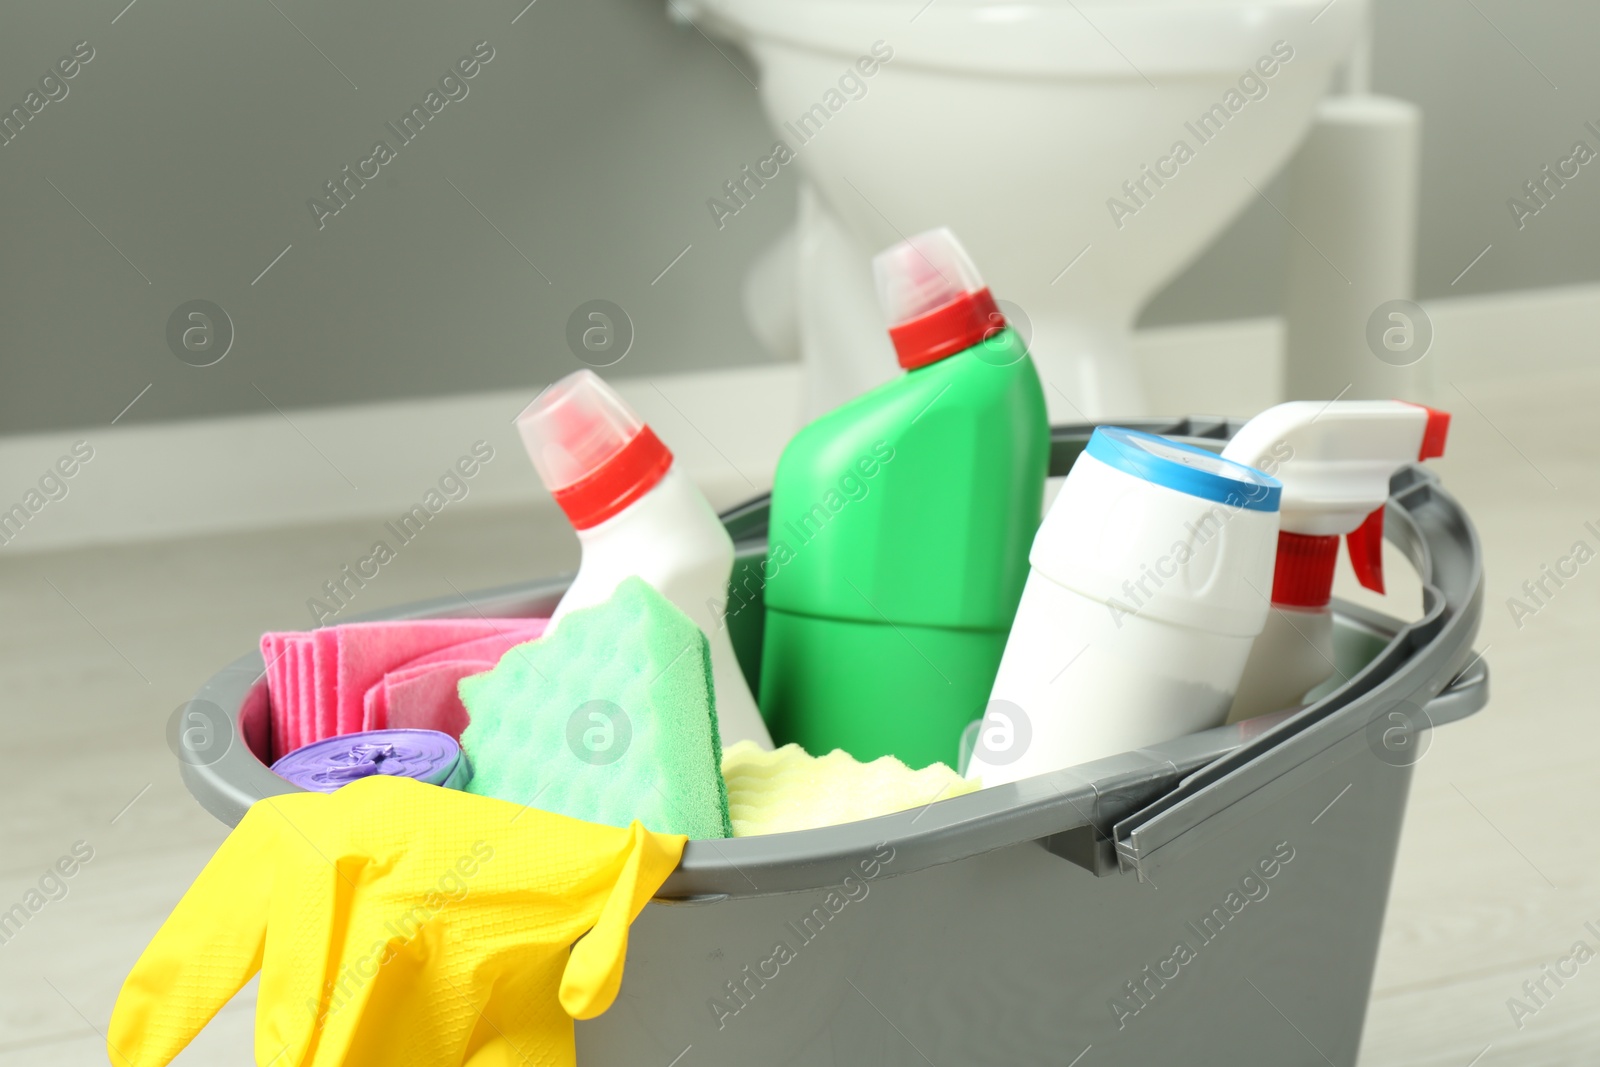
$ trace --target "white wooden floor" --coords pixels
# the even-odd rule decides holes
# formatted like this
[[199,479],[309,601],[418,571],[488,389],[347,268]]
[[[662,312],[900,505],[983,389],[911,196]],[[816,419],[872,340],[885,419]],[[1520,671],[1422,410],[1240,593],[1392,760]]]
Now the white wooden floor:
[[[1599,373],[1553,379],[1461,382],[1465,395],[1444,384],[1440,404],[1457,412],[1448,458],[1437,467],[1474,516],[1489,550],[1487,618],[1480,641],[1493,670],[1493,701],[1484,714],[1439,730],[1417,772],[1361,1061],[1363,1067],[1588,1064],[1600,1061],[1600,957],[1582,967],[1517,1026],[1506,1003],[1581,941],[1600,953],[1600,876],[1597,847],[1600,650],[1600,561],[1589,563],[1518,629],[1505,599],[1582,539],[1599,551],[1600,527],[1600,437],[1590,427],[1600,404]],[[305,601],[382,533],[380,521],[123,548],[16,557],[0,549],[0,703],[9,740],[0,746],[0,912],[22,900],[49,867],[83,841],[94,856],[23,929],[0,947],[0,1067],[104,1065],[103,1030],[120,983],[142,947],[224,835],[222,828],[187,796],[163,737],[167,718],[211,671],[251,647],[262,629],[309,626]],[[571,534],[525,512],[452,515],[447,511],[360,593],[359,610],[548,574],[576,562]],[[247,990],[177,1062],[192,1066],[248,1063],[254,1003]]]

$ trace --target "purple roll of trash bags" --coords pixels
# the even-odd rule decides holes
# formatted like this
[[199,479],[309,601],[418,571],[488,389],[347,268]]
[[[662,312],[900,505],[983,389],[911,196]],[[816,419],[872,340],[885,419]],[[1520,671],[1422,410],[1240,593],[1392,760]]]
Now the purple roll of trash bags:
[[450,788],[464,788],[471,775],[470,766],[457,741],[444,732],[422,729],[387,729],[352,733],[329,738],[298,748],[275,761],[270,770],[307,791],[332,792],[350,782],[376,774],[400,776]]

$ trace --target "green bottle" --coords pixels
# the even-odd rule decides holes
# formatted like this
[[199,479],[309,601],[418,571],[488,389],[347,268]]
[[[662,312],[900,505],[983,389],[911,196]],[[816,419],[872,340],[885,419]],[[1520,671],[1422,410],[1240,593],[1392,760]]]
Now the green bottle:
[[1022,341],[1003,318],[969,258],[949,230],[939,229],[906,240],[875,257],[874,271],[904,375],[811,422],[788,444],[778,464],[771,501],[760,705],[777,743],[796,742],[815,756],[840,748],[864,762],[890,753],[916,769],[940,761],[955,767],[962,730],[983,714],[1029,568],[1028,552],[1040,519],[1050,431],[1040,381]]

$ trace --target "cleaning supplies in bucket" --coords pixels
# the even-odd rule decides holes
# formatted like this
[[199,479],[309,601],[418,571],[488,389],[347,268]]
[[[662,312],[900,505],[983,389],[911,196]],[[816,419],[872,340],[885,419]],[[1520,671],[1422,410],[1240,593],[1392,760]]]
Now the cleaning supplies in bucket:
[[975,791],[980,784],[965,779],[940,762],[916,771],[890,755],[862,763],[840,749],[815,758],[793,743],[770,752],[744,741],[724,753],[722,768],[727,787],[733,836],[743,837],[810,829],[877,817]]
[[1406,402],[1392,401],[1295,401],[1273,407],[1252,418],[1222,451],[1223,458],[1274,473],[1283,485],[1280,526],[1271,594],[1272,610],[1252,649],[1228,721],[1236,721],[1299,704],[1307,693],[1335,673],[1332,618],[1329,607],[1341,535],[1346,538],[1355,575],[1364,587],[1383,593],[1382,550],[1384,512],[1391,478],[1403,466],[1443,455],[1450,414]]
[[1026,577],[1026,548],[1038,524],[1048,456],[1048,429],[1041,385],[1021,338],[1008,326],[965,251],[947,229],[916,235],[879,255],[873,264],[903,375],[805,426],[785,448],[776,471],[770,513],[760,702],[776,737],[818,755],[839,747],[863,762],[892,754],[914,768],[956,761],[960,731],[984,707]]
[[1223,723],[1252,644],[1264,624],[1277,535],[1280,484],[1262,472],[1189,445],[1125,428],[1096,428],[1037,532],[1029,558],[1031,569],[966,774],[993,786],[1108,756]]
[[509,650],[493,670],[460,681],[461,698],[471,717],[462,742],[474,769],[468,791],[618,827],[636,819],[652,830],[715,839],[731,835],[716,719],[708,642],[695,623],[644,580],[629,576],[599,605],[571,612],[549,635]]
[[121,988],[107,1031],[107,1052],[114,1067],[165,1067],[259,969],[254,1063],[308,1066],[424,1064],[434,1067],[521,1063],[571,1067],[576,1061],[572,1018],[596,1018],[613,1003],[622,981],[630,925],[679,862],[686,838],[653,833],[637,823],[615,829],[391,776],[377,774],[329,794],[303,793],[258,800],[222,844],[145,949]]
[[509,647],[538,637],[547,625],[543,619],[420,619],[344,624],[310,631],[266,632],[260,641],[270,699],[273,752],[282,755],[325,738],[367,730],[395,727],[436,729],[458,737],[467,719],[453,688],[459,677],[489,669]]
[[472,772],[456,740],[444,732],[421,729],[390,729],[361,732],[329,738],[300,748],[274,762],[271,769],[276,774],[308,791],[332,792],[346,784],[373,775],[399,776],[449,788],[463,789]]
[[734,555],[731,539],[708,502],[652,430],[594,372],[583,369],[549,386],[518,418],[517,427],[540,478],[576,529],[583,552],[579,572],[552,616],[551,628],[558,627],[567,613],[605,601],[627,576],[640,576],[692,618],[699,619],[710,644],[721,738],[726,745],[747,738],[771,748],[771,739],[738,663],[724,621],[711,607],[725,601]]

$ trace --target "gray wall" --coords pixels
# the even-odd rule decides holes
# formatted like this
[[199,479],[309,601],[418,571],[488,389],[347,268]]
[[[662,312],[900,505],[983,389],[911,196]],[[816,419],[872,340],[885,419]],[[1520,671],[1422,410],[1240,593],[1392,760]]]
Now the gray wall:
[[[1600,69],[1592,55],[1600,40],[1600,5],[1587,0],[1470,0],[1374,0],[1373,90],[1419,103],[1423,111],[1423,154],[1417,291],[1421,299],[1589,282],[1600,279],[1600,159],[1589,164],[1520,230],[1506,203],[1546,165],[1568,156],[1578,139],[1600,153],[1600,135],[1583,128],[1591,120],[1600,129]],[[1280,308],[1284,240],[1296,239],[1272,209],[1257,201],[1207,253],[1151,303],[1141,321],[1148,325],[1276,313]],[[1490,244],[1494,247],[1452,287],[1452,281]],[[1280,184],[1267,193],[1281,206]]]
[[[11,2],[0,16],[0,104],[15,105],[75,42],[88,39],[96,55],[0,154],[0,434],[106,424],[149,384],[122,423],[287,409],[534,385],[577,367],[564,337],[570,313],[588,299],[609,298],[630,313],[638,339],[619,371],[637,375],[765,360],[742,320],[737,289],[745,267],[793,215],[794,186],[776,184],[718,232],[704,201],[771,143],[747,77],[694,30],[669,24],[661,0],[539,0],[516,19],[524,0],[470,0],[446,5],[382,0],[248,0],[220,6],[191,0],[73,1],[46,5]],[[1564,0],[1521,6],[1509,0],[1378,0],[1375,88],[1421,103],[1426,119],[1419,291],[1423,297],[1589,281],[1599,276],[1600,162],[1591,165],[1519,233],[1504,203],[1546,163],[1565,155],[1600,110],[1600,75],[1588,54],[1600,37],[1600,5]],[[1147,310],[1146,324],[1270,313],[1278,309],[1284,222],[1260,204]],[[189,367],[170,352],[165,332],[172,311],[193,298],[216,302],[234,321],[233,349],[214,367]],[[495,56],[407,146],[386,130],[482,39]],[[305,202],[384,138],[397,156],[320,230]],[[1449,282],[1491,241],[1495,247],[1453,289]]]

